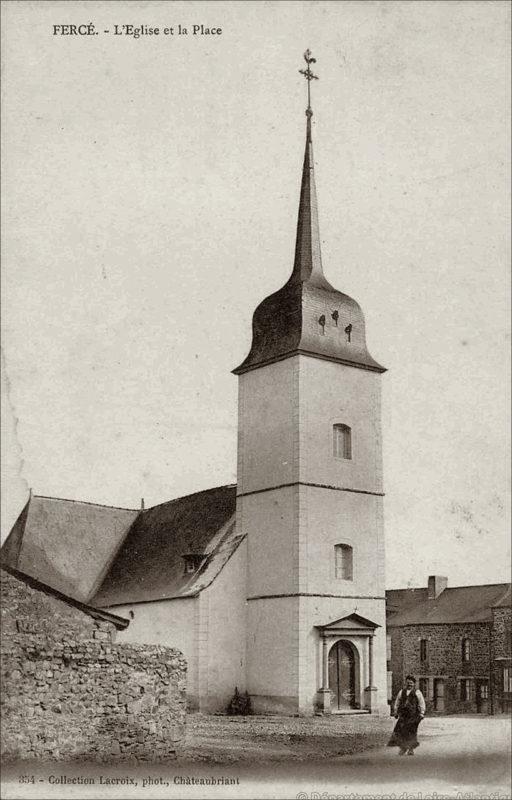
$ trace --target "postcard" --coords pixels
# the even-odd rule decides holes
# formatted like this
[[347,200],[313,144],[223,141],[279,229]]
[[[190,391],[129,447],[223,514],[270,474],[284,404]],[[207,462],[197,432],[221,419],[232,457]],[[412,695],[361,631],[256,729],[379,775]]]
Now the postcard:
[[503,2],[255,2],[87,2],[2,2],[3,233],[2,306],[2,791],[5,798],[437,798],[510,797],[510,714],[512,707],[509,478],[510,4]]

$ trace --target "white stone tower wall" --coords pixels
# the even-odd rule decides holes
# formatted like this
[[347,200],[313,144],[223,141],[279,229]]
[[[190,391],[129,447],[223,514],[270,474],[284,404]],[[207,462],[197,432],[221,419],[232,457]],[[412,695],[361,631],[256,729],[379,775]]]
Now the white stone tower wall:
[[[375,372],[321,359],[300,356],[299,376],[300,406],[300,466],[299,481],[319,483],[379,493],[383,493],[382,482],[381,386],[381,375]],[[338,459],[333,458],[332,427],[336,423],[344,423],[352,428],[352,460]]]
[[[380,374],[300,354],[240,375],[239,420],[239,469],[237,522],[240,532],[247,534],[247,596],[248,600],[247,661],[248,688],[258,710],[290,710],[312,712],[321,683],[321,649],[317,626],[355,612],[380,626],[376,630],[373,647],[373,683],[379,688],[374,698],[376,708],[385,709],[386,695],[383,504],[382,495],[382,451],[380,417]],[[348,582],[334,576],[334,544],[349,543],[353,549],[354,575]],[[340,422],[352,428],[352,460],[333,457],[332,426]],[[368,640],[353,641],[361,657],[361,690],[368,674]]]
[[248,372],[239,376],[238,429],[238,493],[242,494],[297,481],[299,476],[298,467],[298,393],[299,357],[295,356]]

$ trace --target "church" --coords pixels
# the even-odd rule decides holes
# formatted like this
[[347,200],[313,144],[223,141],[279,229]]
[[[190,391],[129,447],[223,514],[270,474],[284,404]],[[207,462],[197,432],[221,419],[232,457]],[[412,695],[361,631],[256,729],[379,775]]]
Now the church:
[[191,708],[207,711],[224,711],[236,689],[249,693],[255,713],[310,714],[317,712],[389,714],[387,702],[385,586],[381,422],[381,375],[386,371],[367,351],[363,311],[355,300],[332,287],[324,275],[321,254],[312,139],[310,88],[313,58],[305,52],[308,93],[305,146],[293,267],[287,284],[261,302],[254,312],[252,344],[246,359],[232,371],[239,379],[237,484],[214,488],[148,508],[126,509],[31,495],[1,550],[4,563],[81,602],[131,621],[118,635],[118,641],[168,645],[181,649],[188,663],[188,700]]

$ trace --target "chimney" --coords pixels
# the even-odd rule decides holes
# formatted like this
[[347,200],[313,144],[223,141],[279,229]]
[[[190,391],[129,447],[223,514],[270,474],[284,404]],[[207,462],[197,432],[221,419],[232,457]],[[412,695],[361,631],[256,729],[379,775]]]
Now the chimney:
[[447,588],[448,578],[444,576],[435,575],[433,576],[429,576],[428,581],[428,600],[434,600]]
[[143,511],[145,510],[145,503],[144,498],[141,498],[141,501],[140,510]]

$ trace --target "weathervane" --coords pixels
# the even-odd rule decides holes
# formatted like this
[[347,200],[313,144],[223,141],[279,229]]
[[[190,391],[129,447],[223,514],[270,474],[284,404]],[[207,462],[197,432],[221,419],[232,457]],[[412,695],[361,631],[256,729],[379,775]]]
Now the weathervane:
[[306,111],[306,116],[311,117],[312,115],[310,93],[310,84],[312,79],[319,79],[311,70],[310,66],[312,63],[316,63],[316,59],[312,57],[311,51],[307,49],[304,54],[304,59],[307,64],[307,68],[298,71],[306,78],[308,87],[308,107]]

